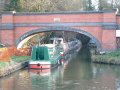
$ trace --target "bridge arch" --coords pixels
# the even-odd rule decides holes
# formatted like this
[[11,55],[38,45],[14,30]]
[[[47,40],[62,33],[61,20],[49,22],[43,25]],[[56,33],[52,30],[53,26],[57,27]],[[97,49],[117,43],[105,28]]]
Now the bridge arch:
[[100,51],[102,49],[101,44],[98,39],[91,34],[83,30],[75,28],[67,27],[58,26],[54,26],[52,27],[48,27],[40,28],[33,30],[30,31],[24,34],[16,40],[16,45],[18,46],[21,41],[30,36],[34,34],[36,34],[42,32],[55,31],[67,31],[76,32],[84,35],[90,38],[90,41],[95,43],[97,47],[97,50]]

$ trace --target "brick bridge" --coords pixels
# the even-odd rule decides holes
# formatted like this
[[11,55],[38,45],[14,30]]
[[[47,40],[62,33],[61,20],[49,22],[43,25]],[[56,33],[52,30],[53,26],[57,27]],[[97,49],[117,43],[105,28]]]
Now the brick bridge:
[[47,31],[60,31],[60,30],[77,32],[86,36],[96,43],[98,51],[99,50],[115,50],[117,46],[116,43],[116,30],[119,29],[120,29],[120,15],[118,15],[117,16],[116,11],[112,10],[110,11],[103,11],[95,12],[91,11],[83,12],[70,12],[52,13],[19,13],[5,12],[0,15],[0,43],[7,45],[17,45],[23,40],[29,36],[40,32]]

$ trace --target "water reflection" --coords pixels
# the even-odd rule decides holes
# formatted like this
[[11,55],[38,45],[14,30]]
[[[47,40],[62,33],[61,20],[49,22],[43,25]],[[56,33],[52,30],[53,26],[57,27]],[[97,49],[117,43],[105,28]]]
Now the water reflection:
[[31,85],[31,83],[28,72],[25,70],[21,70],[23,71],[17,72],[14,74],[0,79],[0,90],[28,90],[26,89],[31,90],[33,90],[29,88]]
[[99,64],[91,63],[90,60],[90,54],[85,52],[85,48],[82,52],[82,49],[81,51],[77,56],[72,58],[65,66],[61,66],[51,71],[42,71],[42,72],[38,70],[36,71],[30,71],[26,69],[24,70],[22,70],[11,75],[0,79],[0,90],[120,90],[120,66],[111,65],[113,66],[102,64],[103,65]]

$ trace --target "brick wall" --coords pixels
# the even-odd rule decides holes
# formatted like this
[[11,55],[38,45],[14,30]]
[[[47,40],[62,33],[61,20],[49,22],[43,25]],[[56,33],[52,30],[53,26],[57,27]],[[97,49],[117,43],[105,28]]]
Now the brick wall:
[[117,15],[116,20],[117,18],[117,24],[119,24],[120,26],[120,15]]
[[60,22],[102,22],[102,14],[58,14],[54,15],[25,15],[19,16],[21,15],[15,15],[14,18],[14,23],[45,23],[45,22],[49,23],[54,22],[55,17],[56,18],[59,18],[60,20]]
[[30,32],[33,30],[34,30],[45,27],[46,28],[52,26],[68,27],[75,28],[82,30],[90,34],[96,38],[101,44],[102,45],[102,49],[107,50],[112,50],[116,49],[116,38],[115,34],[116,26],[120,26],[120,17],[118,14],[117,17],[114,11],[110,12],[93,12],[67,13],[42,13],[44,14],[38,13],[14,13],[16,14],[8,13],[3,13],[1,16],[0,22],[2,26],[1,28],[0,26],[0,42],[4,43],[5,44],[11,45],[15,45],[16,40],[20,38],[23,35],[28,32]]

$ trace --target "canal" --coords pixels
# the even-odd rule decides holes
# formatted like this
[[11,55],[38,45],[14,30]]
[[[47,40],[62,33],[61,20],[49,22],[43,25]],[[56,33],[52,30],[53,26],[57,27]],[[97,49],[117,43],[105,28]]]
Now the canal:
[[[49,72],[50,71],[31,71],[27,69],[24,69],[14,73],[11,75],[1,78],[0,79],[0,90],[120,90],[120,66],[111,65],[99,64],[91,63],[90,60],[90,56],[89,51],[88,49],[84,49],[80,51],[79,54],[75,55],[70,59],[69,60],[64,66],[60,66],[57,68]],[[45,72],[47,73],[44,73]]]

